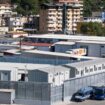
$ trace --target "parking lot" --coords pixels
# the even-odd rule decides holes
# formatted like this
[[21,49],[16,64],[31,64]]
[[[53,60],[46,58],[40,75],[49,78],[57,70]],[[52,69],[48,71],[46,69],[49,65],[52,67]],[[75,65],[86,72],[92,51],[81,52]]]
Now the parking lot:
[[65,102],[61,103],[57,103],[53,105],[105,105],[105,100],[87,100],[83,102],[71,102],[63,103]]
[[104,101],[102,100],[87,100],[83,102],[75,102],[68,104],[65,105],[105,105],[105,99]]

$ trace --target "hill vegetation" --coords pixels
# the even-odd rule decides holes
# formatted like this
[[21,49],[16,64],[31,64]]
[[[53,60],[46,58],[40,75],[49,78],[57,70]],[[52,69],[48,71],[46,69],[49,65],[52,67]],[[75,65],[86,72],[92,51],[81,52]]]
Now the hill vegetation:
[[78,24],[77,29],[77,33],[82,34],[88,35],[92,36],[90,35],[101,36],[105,36],[105,28],[101,23],[93,22],[95,23],[91,22],[87,23],[89,22],[81,22],[79,23]]
[[[48,3],[54,1],[52,0],[11,0],[12,3],[17,5],[17,7],[16,11],[19,13],[24,15],[29,14],[38,14],[38,13],[40,9],[40,4],[44,3]],[[84,8],[83,6],[84,10],[84,16],[91,16],[93,10],[94,11],[101,11],[105,10],[105,0],[84,0]]]
[[104,11],[105,9],[105,0],[84,0],[84,8],[83,6],[84,12],[84,17],[86,17],[91,16],[92,12],[97,11]]
[[51,1],[49,0],[11,0],[11,3],[17,5],[17,8],[14,10],[16,11],[20,14],[26,15],[33,14],[38,14],[40,8],[40,4],[45,3],[47,3]]

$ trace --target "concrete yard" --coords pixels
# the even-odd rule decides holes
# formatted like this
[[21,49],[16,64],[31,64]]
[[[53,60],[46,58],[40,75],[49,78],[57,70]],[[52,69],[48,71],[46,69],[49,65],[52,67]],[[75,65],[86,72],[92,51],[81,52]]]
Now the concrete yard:
[[83,102],[74,102],[66,105],[105,105],[105,99],[104,101],[102,100],[87,100]]
[[83,102],[74,102],[62,103],[57,103],[53,105],[105,105],[105,100],[87,100]]

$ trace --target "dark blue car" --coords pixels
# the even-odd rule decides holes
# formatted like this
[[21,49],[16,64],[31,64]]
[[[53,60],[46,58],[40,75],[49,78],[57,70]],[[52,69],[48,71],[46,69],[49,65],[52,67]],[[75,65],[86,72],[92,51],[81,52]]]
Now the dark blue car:
[[95,87],[94,90],[94,99],[100,100],[104,100],[105,98],[105,86],[101,86],[103,87]]

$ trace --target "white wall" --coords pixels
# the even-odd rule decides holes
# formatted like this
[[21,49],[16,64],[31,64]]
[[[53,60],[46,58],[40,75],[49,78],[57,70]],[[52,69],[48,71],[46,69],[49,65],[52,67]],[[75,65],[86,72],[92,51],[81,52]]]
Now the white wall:
[[[8,67],[4,66],[6,65],[0,66],[0,71],[10,71],[10,81],[18,81],[18,68],[14,66],[16,65],[13,66],[15,67],[11,67],[11,65],[8,64]],[[10,66],[10,67],[9,67],[9,66]]]
[[[54,86],[59,86],[64,83],[64,81],[69,79],[69,71],[60,71],[62,72],[53,73],[55,74],[51,74],[47,75],[49,76],[48,79],[49,77],[48,82],[50,83]],[[53,80],[54,78],[54,82]]]
[[[77,69],[79,72],[79,74],[75,76],[77,77],[81,77],[81,70],[82,72],[83,70],[83,75],[82,76],[86,76],[98,73],[104,72],[105,70],[105,69],[102,68],[102,64],[98,64],[92,63],[94,64],[88,65],[87,66],[83,64],[82,67],[77,67]],[[87,68],[88,72],[86,72],[86,70]],[[97,70],[94,69],[97,68]],[[93,69],[92,71],[90,70]],[[104,65],[105,67],[105,64]],[[83,67],[83,65],[84,65],[84,66]],[[95,66],[95,67],[94,68],[94,66]]]

